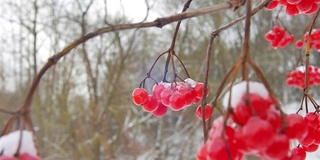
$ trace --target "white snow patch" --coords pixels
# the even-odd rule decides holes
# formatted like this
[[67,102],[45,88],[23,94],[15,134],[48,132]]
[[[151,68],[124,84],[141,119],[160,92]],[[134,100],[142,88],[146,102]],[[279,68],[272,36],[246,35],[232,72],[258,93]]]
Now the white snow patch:
[[[246,94],[247,88],[247,82],[245,81],[243,81],[237,84],[232,87],[231,103],[231,107],[234,108],[235,108],[240,101],[242,96],[245,94]],[[267,90],[263,84],[258,82],[254,82],[250,81],[249,84],[249,93],[260,95],[262,98],[267,99],[269,96],[269,94]],[[230,92],[229,90],[225,95],[223,101],[223,105],[227,110],[228,106]]]
[[32,156],[37,156],[37,151],[34,144],[32,132],[24,130],[22,131],[17,130],[19,131],[15,131],[1,137],[0,138],[0,152],[3,152],[3,155],[8,156],[14,156],[18,148],[19,142],[21,138],[21,144],[19,153],[27,153]]
[[190,84],[190,87],[194,88],[196,86],[197,82],[190,78],[186,78],[188,79],[185,79],[185,81],[189,86]]

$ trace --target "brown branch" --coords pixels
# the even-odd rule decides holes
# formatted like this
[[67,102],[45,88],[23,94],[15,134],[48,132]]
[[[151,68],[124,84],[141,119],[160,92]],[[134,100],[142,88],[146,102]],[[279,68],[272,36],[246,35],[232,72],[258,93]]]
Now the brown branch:
[[201,103],[202,111],[202,122],[203,126],[204,142],[205,143],[208,138],[208,133],[206,124],[205,115],[205,108],[207,103],[206,101],[206,97],[208,82],[210,68],[210,64],[212,52],[213,44],[214,40],[217,35],[211,35],[207,51],[206,64],[205,72],[204,85],[202,99]]
[[[211,34],[217,34],[224,30],[225,30],[234,25],[244,20],[245,20],[246,16],[245,15],[241,17],[223,26],[218,29],[213,31]],[[272,1],[273,0],[266,0],[262,2],[256,7],[251,11],[251,15],[253,16],[254,15],[259,11],[265,7],[268,3]]]
[[[169,63],[171,58],[173,62],[172,55],[175,55],[174,51],[175,45],[175,44],[177,37],[180,26],[182,20],[179,20],[176,26],[173,36],[171,43],[171,45],[168,51],[169,51],[169,53],[166,60],[164,72],[163,82],[166,82],[167,80],[166,75],[167,77]],[[184,13],[189,7],[192,1],[193,0],[188,0],[184,5],[183,10],[182,8],[182,13]],[[175,69],[173,64],[172,68],[173,66],[174,76],[174,82],[176,78],[176,74]],[[174,64],[174,62],[171,63]]]
[[[245,32],[243,45],[242,54],[241,58],[243,58],[242,67],[242,76],[243,80],[249,81],[249,66],[247,61],[250,56],[250,52],[249,47],[250,38],[251,20],[251,0],[247,0],[246,3],[246,10],[245,27]],[[249,92],[248,85],[249,87],[249,83],[247,83],[247,96]]]

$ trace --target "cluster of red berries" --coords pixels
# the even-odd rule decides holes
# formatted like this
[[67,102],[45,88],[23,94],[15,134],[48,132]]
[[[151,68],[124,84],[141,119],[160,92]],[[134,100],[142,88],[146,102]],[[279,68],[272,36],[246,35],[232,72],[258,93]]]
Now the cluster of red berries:
[[[305,80],[305,66],[299,66],[294,70],[288,73],[287,76],[286,84],[289,86],[292,86],[303,89],[306,87]],[[310,87],[314,85],[320,85],[320,70],[319,68],[315,66],[309,65],[307,70],[308,72],[308,86]]]
[[277,48],[279,47],[284,48],[289,44],[293,42],[294,38],[294,36],[293,35],[286,32],[285,29],[278,26],[273,26],[273,29],[265,34],[265,39],[271,43],[272,48],[276,49]]
[[[310,113],[303,117],[298,114],[290,114],[282,118],[280,112],[275,107],[269,95],[267,97],[263,94],[249,91],[249,95],[244,92],[237,96],[236,94],[241,93],[237,91],[237,93],[232,93],[231,104],[231,106],[235,111],[230,116],[231,121],[227,121],[227,125],[224,125],[222,117],[214,120],[212,128],[209,132],[209,138],[203,146],[198,150],[197,157],[198,160],[241,160],[245,154],[253,154],[258,156],[265,160],[304,160],[306,157],[306,152],[313,152],[317,150],[320,143],[320,131],[319,133],[320,121],[319,114],[315,113]],[[300,144],[297,148],[290,149],[290,140],[297,140]],[[243,86],[244,83],[239,84]],[[240,87],[236,89],[243,88],[244,87]],[[237,102],[236,104],[232,102]]]
[[[315,48],[319,53],[320,51],[320,29],[315,29],[311,32],[310,39],[310,48]],[[295,44],[298,49],[301,49],[305,43],[306,44],[307,44],[308,38],[308,33],[306,33],[304,34],[304,38],[302,41],[301,39],[297,41],[296,42]]]
[[309,15],[315,13],[318,9],[318,5],[320,2],[320,0],[274,0],[270,2],[266,8],[267,10],[271,10],[275,9],[278,5],[285,6],[286,8],[286,13],[291,16],[293,16],[299,14],[304,14]]
[[5,156],[0,156],[0,160],[41,160],[41,158],[37,156],[33,156],[27,153],[23,153],[18,156],[20,157]]
[[[137,88],[133,91],[132,96],[133,103],[139,106],[142,106],[145,111],[152,113],[155,117],[160,117],[166,114],[168,107],[172,109],[173,111],[177,111],[181,110],[186,107],[199,102],[201,99],[203,94],[204,84],[196,82],[189,78],[184,81],[185,82],[167,83],[161,82],[154,85],[152,90],[152,94],[150,96],[144,88]],[[205,111],[211,114],[212,110],[210,106],[208,110],[206,107]],[[207,87],[206,97],[208,96],[209,90]],[[201,114],[201,110],[199,108],[200,112]]]

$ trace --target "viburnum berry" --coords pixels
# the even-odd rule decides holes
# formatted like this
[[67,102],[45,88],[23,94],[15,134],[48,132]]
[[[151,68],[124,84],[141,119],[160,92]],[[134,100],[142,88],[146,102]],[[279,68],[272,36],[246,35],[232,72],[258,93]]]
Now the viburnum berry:
[[158,101],[159,100],[161,99],[160,93],[161,95],[161,93],[165,88],[165,86],[161,83],[157,84],[156,83],[153,87],[152,91],[152,95],[156,97]]
[[292,139],[296,138],[297,139],[303,138],[307,133],[308,129],[306,125],[305,124],[304,120],[302,116],[298,114],[290,114],[285,117],[287,127],[285,131],[285,135],[286,134],[288,138]]
[[267,158],[280,159],[286,157],[290,148],[289,139],[286,135],[282,134],[276,134],[274,138],[273,137],[272,142],[264,152],[263,155],[269,157]]
[[183,98],[183,95],[179,93],[175,93],[170,97],[169,101],[169,104],[172,110],[177,111],[181,110],[182,109],[183,109],[186,104],[186,100],[184,96]]
[[313,3],[311,9],[305,12],[305,14],[310,15],[315,13],[318,9],[319,8],[317,3]]
[[298,141],[301,145],[305,146],[309,146],[309,145],[313,144],[314,141],[316,136],[315,133],[316,135],[315,129],[312,129],[314,128],[308,126],[307,129],[307,130],[306,134],[302,137],[298,139]]
[[217,138],[210,141],[208,142],[207,151],[207,159],[214,160],[227,160],[234,159],[237,157],[238,153],[238,151],[234,143],[231,142],[233,141],[228,141],[221,138]]
[[150,95],[148,98],[147,102],[144,103],[143,106],[142,106],[144,110],[148,112],[152,112],[156,110],[158,107],[158,103],[156,97]]
[[248,121],[242,128],[242,138],[245,139],[245,143],[249,146],[248,147],[259,150],[262,150],[268,147],[272,142],[273,141],[269,141],[274,138],[276,133],[275,133],[273,128],[271,124],[270,124],[266,121],[256,117],[253,117],[248,120]]
[[272,10],[276,8],[279,4],[279,1],[271,1],[266,7],[267,10]]
[[306,156],[306,152],[303,148],[299,147],[295,147],[297,148],[292,149],[291,154],[292,152],[291,159],[294,160],[305,160]]
[[[202,98],[203,93],[204,85],[203,83],[197,83],[194,88],[194,93],[197,98]],[[206,91],[206,96],[208,96],[209,92],[209,88],[207,88]]]
[[185,87],[181,88],[178,92],[185,98],[186,102],[185,106],[186,104],[186,106],[190,106],[194,101],[196,97],[195,96],[190,88],[183,88]]
[[207,157],[207,144],[206,144],[201,147],[199,149],[197,153],[197,160],[207,160],[206,155]]
[[[205,107],[205,120],[207,121],[210,117],[212,113],[212,109],[211,105],[207,104]],[[196,110],[196,116],[200,119],[202,119],[202,107],[203,106],[199,105]]]
[[301,49],[303,46],[303,41],[302,40],[298,40],[298,42],[297,40],[295,44],[298,49]]
[[311,9],[314,2],[314,0],[304,0],[302,1],[296,5],[298,9],[300,12],[304,12],[304,13],[310,10]]
[[145,89],[141,88],[137,88],[133,91],[132,96],[133,103],[136,105],[140,105],[139,106],[146,102],[147,102],[148,98],[148,93]]
[[160,102],[158,102],[158,106],[156,110],[151,113],[156,117],[161,117],[165,115],[167,113],[168,107],[164,105]]
[[313,152],[317,151],[319,146],[316,144],[311,144],[307,146],[303,146],[303,149],[307,152]]
[[305,122],[306,122],[307,126],[312,127],[314,129],[318,129],[319,127],[319,114],[317,113],[313,113],[309,112],[311,113],[306,114],[304,118]]
[[166,106],[170,106],[170,98],[173,93],[173,92],[170,88],[166,88],[163,90],[162,91],[160,95],[161,103],[165,105]]

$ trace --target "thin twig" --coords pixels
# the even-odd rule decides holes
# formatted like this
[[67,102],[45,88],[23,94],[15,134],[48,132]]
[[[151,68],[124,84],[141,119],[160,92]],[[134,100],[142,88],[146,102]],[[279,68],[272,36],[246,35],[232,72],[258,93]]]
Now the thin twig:
[[212,52],[213,44],[214,40],[217,35],[211,35],[207,51],[206,64],[205,72],[204,85],[202,99],[201,105],[202,109],[202,121],[203,127],[204,141],[205,143],[208,137],[208,133],[206,124],[205,115],[205,108],[207,103],[206,102],[206,97],[208,82],[210,68],[210,64]]
[[[317,13],[316,13],[311,22],[308,33],[308,37],[306,46],[305,55],[306,59],[305,60],[305,84],[304,93],[307,94],[308,94],[309,86],[309,73],[308,69],[309,65],[309,61],[311,46],[311,36],[312,30],[315,24],[317,18],[319,14],[320,10],[318,9]],[[307,97],[305,100],[306,113],[308,113],[308,108]]]

